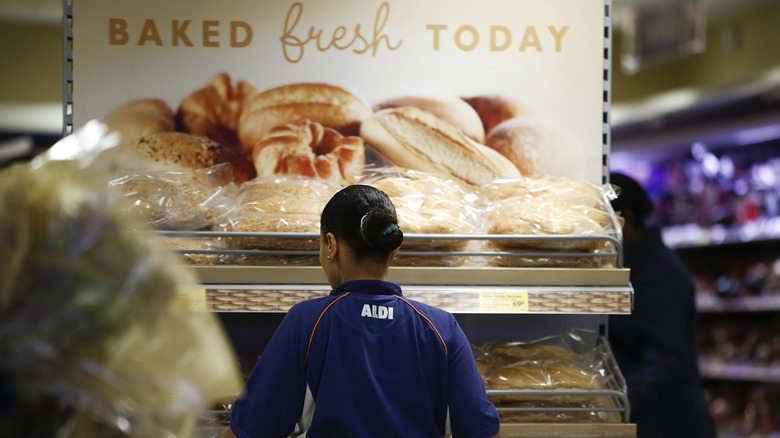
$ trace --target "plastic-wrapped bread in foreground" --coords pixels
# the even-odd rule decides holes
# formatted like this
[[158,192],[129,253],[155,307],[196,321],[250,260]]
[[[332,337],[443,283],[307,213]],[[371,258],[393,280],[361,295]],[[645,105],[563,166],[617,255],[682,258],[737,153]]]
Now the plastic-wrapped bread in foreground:
[[[568,260],[562,256],[558,259],[554,255],[555,251],[573,251],[582,252],[584,256],[591,253],[614,251],[611,244],[599,236],[620,238],[620,230],[614,213],[607,197],[610,192],[586,181],[562,179],[523,178],[489,186],[487,213],[488,233],[499,235],[520,235],[553,237],[545,240],[492,240],[489,245],[501,251],[530,251],[535,250],[552,251],[551,261],[559,265],[587,266],[601,264],[600,260],[583,258]],[[513,263],[510,255],[497,260],[498,264],[517,265],[523,261],[522,257]],[[555,236],[573,236],[577,239],[556,240]]]
[[[594,393],[586,393],[582,395],[557,394],[555,390],[603,390],[614,386],[615,378],[608,366],[609,350],[601,344],[594,346],[587,338],[590,333],[578,329],[553,336],[526,342],[494,342],[472,347],[487,390],[545,390],[542,394],[517,392],[511,395],[490,395],[490,399],[495,403],[503,422],[546,422],[550,421],[567,422],[618,422],[620,416],[613,411],[601,411],[597,408],[615,408],[613,397]],[[572,411],[556,411],[556,408],[595,408]],[[539,412],[519,409],[546,407],[550,410]]]
[[19,165],[0,171],[0,234],[5,237],[0,257],[0,366],[6,405],[0,411],[0,429],[3,436],[52,436],[74,438],[90,436],[133,438],[156,436],[194,436],[197,414],[218,399],[241,390],[238,370],[230,344],[217,318],[212,313],[181,308],[182,288],[197,284],[194,274],[180,265],[175,258],[137,218],[116,210],[106,191],[106,181],[76,161],[46,161],[39,158],[35,166]]
[[109,181],[109,192],[118,209],[138,216],[149,225],[161,230],[198,230],[209,229],[232,210],[237,189],[233,181],[233,175],[229,164],[221,164],[209,168],[186,171],[150,172],[131,174]]
[[[444,178],[437,175],[402,169],[383,169],[368,177],[362,182],[385,192],[394,204],[397,213],[399,225],[405,234],[468,234],[474,230],[477,219],[473,204],[476,195],[466,186],[451,179]],[[401,248],[401,254],[393,264],[409,264],[440,265],[459,264],[463,258],[450,256],[404,256],[403,251],[463,251],[469,242],[465,240],[427,239],[417,239],[405,238]]]
[[[319,233],[321,212],[327,202],[340,187],[316,178],[310,178],[294,175],[278,175],[273,177],[259,178],[242,185],[237,201],[237,207],[219,228],[227,231],[261,233]],[[256,237],[228,237],[227,242],[229,247],[237,249],[255,250],[300,251],[305,250],[314,251],[319,249],[319,238],[258,236]],[[298,263],[317,264],[317,256],[297,256],[281,254],[256,254],[236,261],[240,263],[277,264]]]

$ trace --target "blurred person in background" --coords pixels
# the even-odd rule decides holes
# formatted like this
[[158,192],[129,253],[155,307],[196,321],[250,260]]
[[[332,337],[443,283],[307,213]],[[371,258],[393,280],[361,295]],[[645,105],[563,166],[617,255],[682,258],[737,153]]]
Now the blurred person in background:
[[654,207],[645,189],[633,179],[621,173],[612,173],[609,180],[619,194],[611,205],[623,220],[624,266],[630,269],[630,281],[634,290],[634,306],[631,315],[614,315],[609,317],[608,336],[619,367],[626,379],[631,416],[630,421],[636,424],[638,438],[674,437],[697,438],[715,438],[715,428],[702,387],[697,361],[696,336],[697,319],[694,284],[677,254],[663,243],[660,229],[649,224],[649,219]]

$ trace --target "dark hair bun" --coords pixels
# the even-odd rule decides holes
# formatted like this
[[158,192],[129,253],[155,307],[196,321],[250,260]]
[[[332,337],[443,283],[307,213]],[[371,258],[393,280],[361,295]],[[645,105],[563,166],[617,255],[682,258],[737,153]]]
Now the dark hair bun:
[[399,227],[395,217],[390,210],[380,207],[373,207],[361,218],[360,225],[360,232],[361,236],[368,246],[384,252],[389,252],[399,247],[403,241],[403,233]]

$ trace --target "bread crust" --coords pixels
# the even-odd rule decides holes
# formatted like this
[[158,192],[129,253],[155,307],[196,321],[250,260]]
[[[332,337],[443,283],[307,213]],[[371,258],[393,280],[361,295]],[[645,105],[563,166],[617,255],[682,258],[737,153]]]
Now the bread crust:
[[254,96],[248,103],[239,120],[238,132],[239,140],[245,149],[251,149],[270,132],[272,128],[301,119],[307,119],[333,129],[346,136],[357,135],[362,121],[369,117],[373,112],[367,104],[347,90],[336,86],[320,83],[296,83],[269,89]]
[[301,119],[273,128],[253,149],[252,159],[258,178],[276,174],[293,174],[321,178],[346,186],[354,183],[358,175],[362,173],[365,157],[363,140],[359,137],[345,137],[336,131],[306,119]]
[[161,132],[175,131],[174,113],[167,103],[161,99],[151,98],[143,98],[129,101],[118,106],[105,115],[102,120],[107,126],[110,132],[118,132],[121,137],[121,144],[129,144],[144,136],[147,136]]
[[248,154],[252,150],[243,150],[239,141],[237,132],[239,119],[248,101],[257,94],[257,88],[244,81],[233,81],[227,73],[218,73],[211,78],[204,87],[188,95],[180,102],[176,115],[176,127],[180,131],[209,138],[225,146],[235,149],[244,154]]
[[493,128],[487,136],[485,144],[505,157],[514,164],[523,176],[538,177],[560,177],[580,179],[584,176],[584,157],[581,145],[563,130],[552,124],[536,118],[526,117],[518,117],[503,121]]
[[385,100],[376,105],[376,110],[401,107],[414,107],[423,110],[448,123],[476,142],[484,144],[486,131],[478,114],[468,103],[460,99],[454,97],[450,98],[445,97],[423,96],[411,95],[413,96],[403,96]]
[[503,96],[492,94],[494,95],[480,95],[461,98],[474,109],[481,121],[485,133],[489,134],[495,126],[506,120],[518,117],[533,117],[535,113],[532,108],[517,101]]
[[155,167],[161,167],[161,170],[200,169],[211,167],[218,164],[230,162],[236,158],[236,154],[227,148],[205,137],[179,132],[163,132],[143,137],[134,142],[131,146],[141,160],[151,163]]
[[361,136],[381,154],[397,165],[410,169],[447,176],[472,185],[483,185],[497,179],[518,177],[519,173],[512,163],[488,148],[470,140],[457,129],[424,111],[413,107],[399,107],[379,111],[361,125]]

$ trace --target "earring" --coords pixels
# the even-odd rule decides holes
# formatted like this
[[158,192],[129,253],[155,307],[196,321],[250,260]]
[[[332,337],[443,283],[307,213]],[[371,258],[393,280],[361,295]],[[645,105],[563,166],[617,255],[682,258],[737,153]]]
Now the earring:
[[329,255],[325,258],[327,258],[327,260],[331,260],[331,256]]

